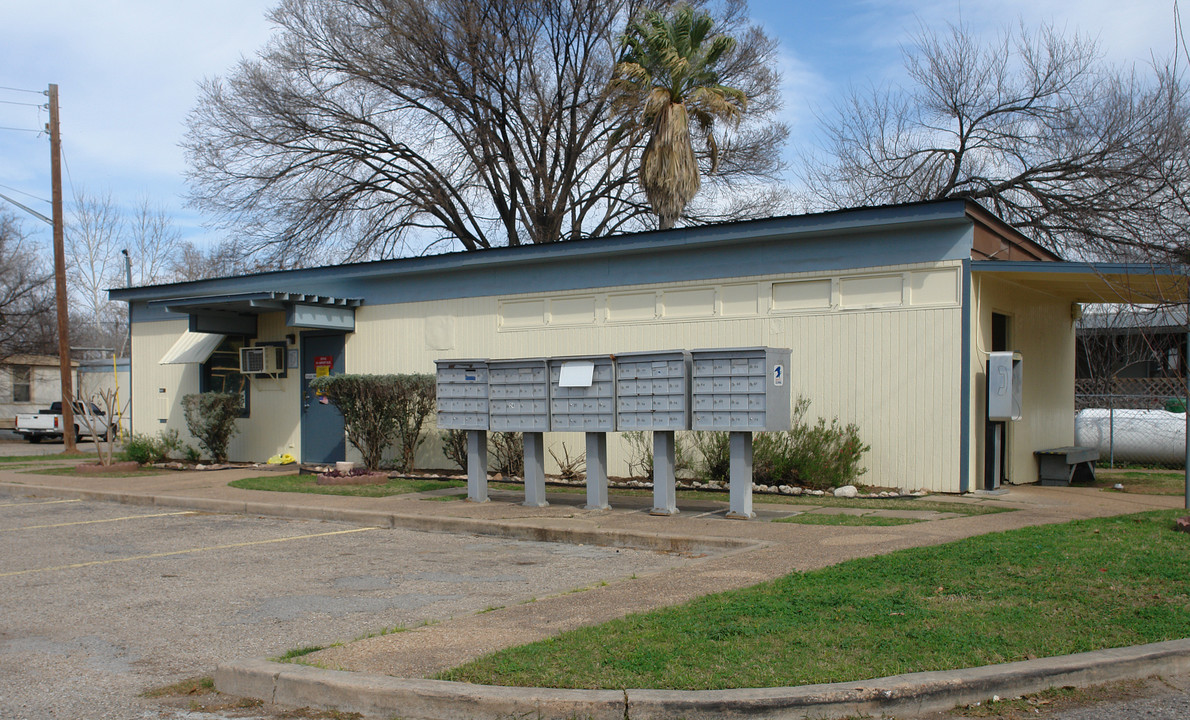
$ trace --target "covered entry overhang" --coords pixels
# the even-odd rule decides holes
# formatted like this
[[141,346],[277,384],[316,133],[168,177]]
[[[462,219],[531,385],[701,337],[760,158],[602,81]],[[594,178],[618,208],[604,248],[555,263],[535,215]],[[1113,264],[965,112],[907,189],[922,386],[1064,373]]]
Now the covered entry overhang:
[[[1000,482],[1032,482],[1039,478],[1036,453],[1075,445],[1075,399],[1076,331],[1083,304],[1144,307],[1184,306],[1189,298],[1186,266],[1133,263],[1085,263],[1079,262],[970,260],[967,264],[970,276],[964,294],[965,313],[962,340],[962,406],[960,491],[997,489]],[[988,398],[993,388],[992,378],[1002,378],[994,386],[1002,396],[1006,387],[1023,388],[1013,420],[988,416]],[[995,375],[987,361],[993,352],[1012,352],[1013,373],[1018,361],[1023,362],[1024,376],[1005,383],[1003,373]]]
[[1190,268],[1183,266],[1130,263],[1086,263],[978,260],[970,262],[972,273],[992,275],[1000,280],[1013,283],[1054,296],[1082,303],[1095,303],[1153,305],[1186,303],[1190,297],[1187,274]]
[[262,291],[246,293],[184,297],[149,301],[147,306],[172,314],[189,316],[189,332],[256,337],[258,316],[264,313],[285,312],[287,326],[295,328],[353,332],[355,328],[355,309],[364,302],[358,298],[338,298],[327,296],[275,291]]

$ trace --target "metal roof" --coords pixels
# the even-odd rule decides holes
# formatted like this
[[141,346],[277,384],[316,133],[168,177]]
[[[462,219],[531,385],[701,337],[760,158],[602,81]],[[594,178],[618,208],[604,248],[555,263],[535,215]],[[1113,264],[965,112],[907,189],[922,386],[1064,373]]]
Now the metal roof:
[[[500,268],[538,266],[556,263],[574,265],[636,255],[669,255],[677,251],[693,251],[775,241],[796,242],[802,238],[821,238],[866,232],[881,233],[930,225],[967,225],[991,216],[966,200],[943,200],[741,221],[548,243],[512,246],[319,267],[282,270],[189,282],[108,290],[110,299],[117,301],[152,301],[231,288],[240,291],[282,285],[306,290],[328,284],[335,287],[377,278],[393,279],[474,271],[487,272]],[[874,242],[861,256],[875,264],[897,264],[897,256],[907,249]],[[969,245],[964,252],[952,259],[971,256]],[[1020,233],[1009,228],[1007,232],[1026,240]],[[945,259],[935,254],[930,260]]]
[[182,297],[151,301],[148,304],[153,307],[162,307],[168,312],[189,314],[203,312],[232,312],[242,314],[256,314],[285,310],[287,306],[295,304],[355,308],[362,304],[362,299],[354,298],[338,298],[326,296],[275,291],[237,293]]

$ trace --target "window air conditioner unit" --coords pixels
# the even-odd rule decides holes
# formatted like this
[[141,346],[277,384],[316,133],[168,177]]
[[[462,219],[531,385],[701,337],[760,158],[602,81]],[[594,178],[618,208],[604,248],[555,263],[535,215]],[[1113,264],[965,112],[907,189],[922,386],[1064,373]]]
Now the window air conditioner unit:
[[253,375],[260,374],[275,374],[283,372],[285,367],[285,348],[280,346],[260,346],[256,347],[244,347],[240,349],[240,373]]

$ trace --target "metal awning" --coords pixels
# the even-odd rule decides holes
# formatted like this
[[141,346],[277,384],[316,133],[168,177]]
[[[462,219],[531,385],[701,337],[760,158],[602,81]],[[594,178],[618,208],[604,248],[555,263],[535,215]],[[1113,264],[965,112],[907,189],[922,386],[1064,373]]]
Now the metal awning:
[[355,308],[362,304],[362,300],[357,298],[337,298],[325,296],[273,291],[175,298],[151,301],[147,304],[151,307],[162,307],[168,312],[182,313],[209,312],[232,312],[242,314],[258,314],[285,310],[289,305],[298,304],[331,307]]
[[187,331],[180,337],[160,360],[158,364],[177,364],[204,363],[214,351],[224,340],[226,336],[222,334],[195,332]]
[[1081,303],[1121,303],[1142,305],[1176,303],[1186,303],[1190,297],[1187,284],[1187,273],[1190,269],[1182,266],[1144,264],[1140,263],[1089,263],[980,260],[971,262],[972,274],[983,274]]
[[272,312],[285,312],[287,326],[348,331],[354,331],[354,310],[364,302],[358,298],[338,298],[327,296],[277,291],[254,292],[172,298],[149,301],[149,307],[160,308],[169,313],[184,314],[190,317],[191,331],[251,335],[255,335],[256,315]]

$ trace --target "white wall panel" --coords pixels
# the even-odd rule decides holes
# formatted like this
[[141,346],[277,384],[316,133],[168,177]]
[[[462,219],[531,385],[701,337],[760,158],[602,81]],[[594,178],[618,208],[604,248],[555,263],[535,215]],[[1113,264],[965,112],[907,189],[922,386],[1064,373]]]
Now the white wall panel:
[[[133,432],[152,435],[168,429],[176,429],[185,441],[197,447],[197,443],[187,430],[181,403],[185,395],[199,392],[200,368],[198,364],[160,365],[159,360],[187,329],[187,320],[134,323],[132,351],[133,396]],[[256,378],[249,380],[250,416],[236,422],[239,431],[229,446],[230,460],[261,461],[274,454],[288,452],[297,455],[299,432],[299,370],[290,370],[286,379]],[[287,333],[295,332],[285,326],[283,313],[261,315],[258,325],[258,341],[281,341]]]
[[[702,319],[654,319],[653,310],[657,293],[690,292],[686,297],[705,297],[715,288],[692,282],[685,285],[609,288],[595,295],[597,307],[607,307],[607,319],[598,317],[595,326],[544,326],[513,329],[499,323],[496,303],[489,298],[359,307],[356,318],[357,332],[347,336],[346,371],[354,373],[433,372],[435,358],[509,358],[693,348],[769,345],[792,348],[790,382],[793,392],[811,398],[810,421],[820,416],[858,424],[862,438],[873,447],[865,457],[864,483],[957,492],[959,472],[960,357],[961,313],[958,303],[943,307],[769,314],[766,302],[749,316],[718,316]],[[422,337],[427,319],[436,315],[454,316],[457,346],[447,351],[428,350],[422,342],[408,342],[407,337]],[[581,437],[550,433],[545,443],[560,453],[561,440],[572,453],[581,451]],[[627,474],[626,454],[617,442],[608,444],[612,474]],[[432,439],[418,454],[421,467],[446,466]],[[795,274],[754,279],[756,289],[799,278]],[[734,287],[735,298],[747,297],[741,277],[714,287]],[[509,295],[498,306],[544,300]],[[909,267],[905,270],[932,269],[933,265]]]

